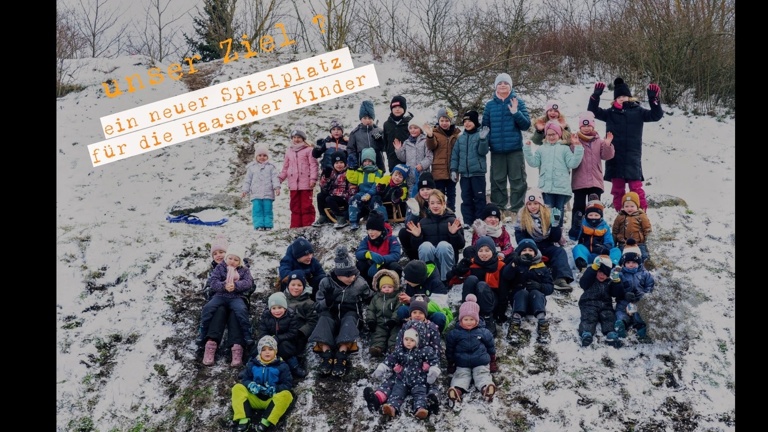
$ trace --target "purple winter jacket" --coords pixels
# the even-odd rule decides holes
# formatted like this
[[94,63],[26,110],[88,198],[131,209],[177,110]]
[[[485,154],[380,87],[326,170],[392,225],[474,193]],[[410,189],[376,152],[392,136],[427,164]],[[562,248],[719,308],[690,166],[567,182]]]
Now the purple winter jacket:
[[[574,190],[596,187],[602,190],[604,189],[603,172],[603,161],[613,159],[615,152],[614,147],[612,143],[608,143],[603,139],[596,135],[589,141],[583,140],[584,136],[577,131],[576,133],[584,149],[583,158],[578,167],[572,170],[572,175],[571,188]],[[574,145],[570,145],[571,150],[574,151]]]
[[224,261],[215,267],[211,275],[211,290],[214,292],[214,296],[222,296],[226,298],[237,298],[248,291],[253,286],[253,279],[248,267],[243,265],[237,268],[240,279],[234,283],[236,288],[231,292],[226,291],[225,286],[227,275],[227,263]]

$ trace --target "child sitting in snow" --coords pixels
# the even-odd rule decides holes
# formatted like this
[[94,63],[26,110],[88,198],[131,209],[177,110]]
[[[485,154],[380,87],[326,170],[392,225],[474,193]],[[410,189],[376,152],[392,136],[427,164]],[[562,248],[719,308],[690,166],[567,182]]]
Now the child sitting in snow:
[[434,366],[439,368],[439,358],[432,347],[427,345],[420,347],[418,332],[412,328],[404,332],[402,343],[377,367],[373,374],[374,378],[381,379],[385,377],[392,371],[397,375],[388,399],[382,407],[383,414],[394,418],[398,414],[405,399],[409,394],[412,398],[412,411],[417,418],[424,419],[430,414],[427,408],[427,381],[430,369]]
[[259,331],[258,336],[260,338],[267,335],[272,336],[278,341],[278,349],[283,359],[290,367],[292,374],[295,378],[304,378],[307,372],[300,366],[298,356],[303,353],[297,342],[299,330],[301,323],[295,312],[292,310],[288,309],[287,298],[283,292],[276,292],[269,296],[267,307],[263,312],[260,318],[258,326]]
[[480,326],[479,307],[473,294],[469,294],[459,309],[459,325],[450,331],[446,337],[446,358],[448,363],[449,373],[454,373],[448,392],[448,396],[452,404],[461,403],[463,395],[470,389],[472,384],[481,391],[483,397],[488,403],[492,401],[496,391],[496,387],[493,381],[490,369],[491,357],[496,355],[494,337],[488,329]]
[[586,268],[589,263],[593,262],[596,257],[604,254],[609,255],[613,263],[617,264],[621,256],[621,250],[615,247],[610,225],[603,219],[603,205],[598,200],[590,202],[586,209],[577,237],[578,244],[572,249],[572,253],[576,267],[580,271]]
[[351,231],[359,229],[359,223],[361,208],[365,208],[369,210],[382,205],[380,192],[383,191],[385,184],[389,183],[389,178],[385,178],[384,173],[375,166],[375,151],[371,148],[367,148],[362,151],[362,158],[361,167],[355,170],[348,169],[347,174],[347,178],[350,183],[357,186],[358,191],[353,195],[349,202],[348,211]]
[[[240,382],[233,386],[231,400],[233,411],[233,432],[240,432],[253,431],[266,432],[280,421],[287,410],[293,402],[294,398],[292,391],[293,383],[289,366],[278,356],[278,342],[271,336],[263,336],[258,343],[256,352],[239,375]],[[264,416],[258,424],[252,426],[251,419],[255,414],[254,410],[264,410]]]
[[501,212],[497,206],[493,203],[487,203],[479,218],[473,224],[472,246],[475,246],[479,238],[483,236],[490,236],[496,246],[498,255],[502,260],[506,261],[515,250],[512,244],[510,235],[506,228],[501,222]]
[[587,268],[578,283],[584,291],[578,301],[581,316],[578,330],[582,346],[589,346],[593,340],[598,323],[608,344],[618,348],[621,344],[614,329],[616,317],[613,307],[613,297],[621,296],[622,285],[620,279],[620,271],[615,266],[608,255],[600,255]]
[[319,227],[325,224],[330,224],[331,221],[326,214],[326,207],[335,216],[336,220],[335,228],[339,229],[348,225],[346,207],[350,198],[357,192],[357,188],[347,181],[346,152],[342,151],[338,151],[333,153],[330,158],[333,164],[333,169],[326,175],[325,173],[320,180],[320,191],[316,197],[319,214],[319,216],[312,226]]
[[378,270],[385,269],[392,270],[399,275],[403,272],[399,262],[401,254],[401,249],[399,241],[396,237],[392,235],[392,228],[384,220],[380,212],[374,211],[369,216],[366,222],[367,235],[361,240],[356,250],[355,255],[357,260],[356,267],[371,286],[373,277]]
[[380,269],[373,277],[371,285],[375,293],[366,310],[366,323],[369,330],[372,333],[369,352],[372,357],[380,357],[386,352],[394,348],[399,328],[396,311],[400,304],[398,296],[400,281],[399,273],[388,269]]
[[326,278],[326,273],[318,259],[314,257],[314,249],[311,243],[305,237],[298,237],[289,245],[283,257],[280,261],[278,272],[280,281],[280,285],[279,290],[284,290],[287,286],[291,275],[298,272],[302,273],[305,281],[305,291],[310,294],[311,300],[315,300],[317,289],[322,279]]
[[318,320],[315,304],[310,295],[306,290],[307,283],[304,279],[302,272],[291,273],[289,277],[288,286],[284,291],[287,299],[288,308],[294,311],[299,322],[299,327],[295,343],[297,347],[298,356],[300,362],[306,347],[308,338],[314,330]]
[[651,341],[647,334],[647,325],[637,310],[636,305],[645,295],[653,292],[655,283],[652,274],[643,267],[640,249],[634,243],[634,239],[630,239],[625,247],[620,261],[621,269],[621,283],[623,288],[622,292],[616,299],[616,320],[614,328],[620,338],[626,338],[626,328],[631,327],[636,330],[638,341],[642,343],[650,343]]

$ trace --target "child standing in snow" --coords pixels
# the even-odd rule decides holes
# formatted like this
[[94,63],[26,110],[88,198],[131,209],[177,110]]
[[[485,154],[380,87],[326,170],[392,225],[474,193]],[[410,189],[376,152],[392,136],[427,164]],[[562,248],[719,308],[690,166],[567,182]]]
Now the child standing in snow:
[[347,149],[348,153],[348,159],[347,164],[350,170],[358,169],[362,163],[362,151],[370,147],[374,152],[374,159],[376,167],[384,173],[385,167],[383,156],[384,147],[383,130],[374,124],[375,114],[373,103],[367,100],[362,102],[359,111],[360,124],[353,129],[349,135],[349,141]]
[[636,329],[638,341],[642,343],[650,343],[651,341],[647,334],[647,325],[635,306],[644,296],[653,292],[655,283],[652,274],[643,267],[640,249],[636,245],[628,243],[625,247],[620,261],[621,269],[621,281],[623,288],[622,293],[616,299],[616,320],[614,328],[620,338],[626,338],[626,329],[630,327]]
[[[408,190],[415,191],[414,186],[422,172],[429,171],[434,157],[432,151],[426,148],[426,136],[422,131],[422,127],[416,121],[408,125],[409,137],[403,141],[395,138],[393,144],[397,158],[409,168],[408,172],[407,183]],[[394,166],[391,172],[394,173]],[[412,192],[411,196],[415,195]]]
[[643,187],[644,176],[642,170],[642,140],[643,126],[645,122],[655,122],[660,120],[664,115],[660,102],[660,87],[654,83],[649,84],[647,90],[648,101],[650,109],[642,108],[637,99],[633,97],[629,87],[622,78],[618,76],[614,81],[614,100],[609,109],[599,108],[600,97],[605,87],[605,82],[597,82],[588,104],[588,110],[594,113],[596,119],[606,122],[606,130],[614,135],[613,141],[615,149],[615,156],[606,162],[605,175],[604,179],[612,183],[611,193],[613,197],[613,204],[615,209],[620,209],[627,184],[630,191],[638,194],[639,206],[643,211],[647,210],[646,196]]
[[613,225],[613,234],[619,248],[623,250],[626,244],[628,244],[630,239],[633,239],[641,251],[643,263],[649,258],[649,254],[646,243],[647,240],[652,231],[651,222],[644,210],[640,209],[640,200],[638,194],[634,192],[627,192],[621,199],[621,209],[614,220]]
[[571,192],[570,170],[575,168],[581,163],[584,152],[584,148],[576,135],[571,135],[571,143],[574,147],[573,152],[562,139],[564,133],[558,122],[550,121],[544,126],[545,143],[534,153],[531,147],[531,141],[526,141],[523,149],[525,161],[532,167],[539,169],[539,188],[542,192],[544,203],[553,209],[554,219],[556,226],[560,224],[566,203],[570,200]]
[[426,124],[422,127],[426,136],[426,147],[433,152],[433,159],[431,171],[435,182],[435,187],[446,195],[448,208],[452,211],[456,211],[455,205],[456,197],[456,182],[450,178],[450,160],[453,148],[461,130],[453,124],[453,114],[448,108],[440,108],[437,113],[438,122],[433,128]]
[[479,307],[473,294],[469,294],[459,309],[459,325],[451,330],[446,337],[446,355],[449,371],[454,374],[447,394],[452,404],[461,403],[463,395],[470,389],[472,384],[479,390],[486,401],[491,402],[496,392],[496,387],[493,381],[490,369],[491,357],[496,355],[494,337],[487,328],[479,326]]
[[433,366],[439,367],[439,360],[433,348],[427,345],[420,347],[418,332],[414,329],[409,329],[404,332],[402,343],[380,363],[372,377],[381,379],[391,372],[396,373],[396,378],[388,399],[382,407],[382,413],[393,418],[398,414],[405,399],[409,394],[412,398],[412,411],[415,417],[425,420],[429,414],[427,407],[427,382],[429,370]]
[[278,341],[278,350],[281,354],[281,358],[288,364],[291,370],[292,374],[295,378],[304,378],[307,372],[300,366],[298,356],[304,352],[297,343],[296,344],[301,323],[293,310],[289,310],[286,295],[282,292],[274,292],[268,299],[267,307],[263,312],[260,318],[258,326],[259,331],[257,336],[260,338],[267,335],[272,336]]
[[464,129],[457,139],[452,151],[450,164],[451,180],[458,181],[461,189],[461,212],[467,229],[479,217],[486,205],[486,180],[487,164],[486,159],[489,151],[488,136],[490,130],[486,125],[480,130],[479,115],[476,111],[469,111],[463,116]]
[[312,155],[312,145],[306,142],[307,136],[305,132],[297,127],[291,133],[292,145],[286,150],[284,163],[278,178],[281,183],[287,179],[290,192],[290,201],[291,219],[290,228],[298,228],[312,225],[315,219],[315,209],[313,203],[313,191],[318,179],[318,163]]
[[[594,127],[594,114],[588,111],[579,114],[579,127],[576,134],[584,149],[584,155],[580,164],[572,171],[571,188],[574,195],[570,229],[568,235],[571,240],[576,241],[580,225],[589,196],[595,194],[598,200],[603,192],[603,161],[613,158],[615,150],[612,144],[613,134],[608,132],[605,139],[600,138]],[[575,152],[575,146],[571,145],[571,150]]]
[[565,117],[560,110],[561,109],[560,104],[557,100],[548,100],[545,109],[545,114],[534,121],[534,131],[530,140],[535,144],[542,145],[544,141],[545,133],[544,129],[547,122],[554,121],[558,123],[562,130],[562,139],[566,142],[570,142],[571,131],[568,125]]
[[280,183],[276,167],[269,160],[269,156],[266,147],[260,146],[255,150],[255,161],[249,163],[246,169],[246,174],[241,189],[243,198],[248,196],[252,203],[252,222],[255,230],[270,230],[274,227],[273,218],[273,203],[275,199],[280,193]]
[[613,298],[621,294],[622,288],[620,270],[616,268],[608,255],[602,255],[597,257],[591,265],[587,267],[578,283],[584,291],[578,301],[581,316],[578,330],[581,340],[581,345],[585,347],[592,343],[598,323],[603,334],[606,338],[606,343],[618,348],[620,344],[617,333],[613,330],[616,322],[616,317],[613,307]]
[[[253,431],[266,432],[279,422],[293,402],[294,398],[292,391],[293,383],[289,366],[278,355],[278,342],[271,336],[263,336],[258,343],[256,352],[239,375],[240,382],[232,387],[233,432],[242,432]],[[251,419],[256,414],[254,410],[263,411],[264,416],[258,424],[252,426]]]
[[[207,335],[210,324],[217,309],[225,306],[236,317],[240,327],[241,333],[245,338],[245,345],[253,343],[247,305],[243,295],[249,291],[253,285],[252,275],[243,260],[245,249],[238,245],[230,245],[226,253],[226,257],[213,271],[210,278],[211,289],[214,294],[202,309],[200,331],[200,335]],[[206,354],[204,358],[204,364],[208,365],[213,364],[214,357],[218,343],[210,338],[205,345]],[[236,349],[242,356],[242,346],[237,348],[233,344],[233,362],[235,362],[234,353]]]

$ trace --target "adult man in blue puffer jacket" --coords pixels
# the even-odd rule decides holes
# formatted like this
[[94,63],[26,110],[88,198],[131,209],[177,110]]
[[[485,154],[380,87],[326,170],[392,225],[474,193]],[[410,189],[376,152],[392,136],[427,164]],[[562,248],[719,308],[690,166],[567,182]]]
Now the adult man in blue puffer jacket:
[[[523,198],[527,191],[526,171],[524,157],[522,152],[523,140],[522,131],[529,130],[531,123],[530,116],[525,104],[512,89],[511,77],[505,73],[501,73],[496,78],[494,83],[495,91],[494,97],[486,103],[481,124],[490,128],[489,141],[491,157],[490,169],[491,201],[500,208],[516,213],[524,204]],[[508,212],[507,217],[512,217]]]

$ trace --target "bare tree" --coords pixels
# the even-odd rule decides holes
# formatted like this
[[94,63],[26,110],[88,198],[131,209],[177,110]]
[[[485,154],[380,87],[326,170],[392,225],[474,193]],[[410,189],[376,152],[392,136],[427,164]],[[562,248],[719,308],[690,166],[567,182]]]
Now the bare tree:
[[[114,45],[126,31],[129,24],[120,21],[124,12],[117,9],[118,1],[108,0],[78,0],[79,6],[76,17],[76,23],[77,29],[86,40],[90,57],[100,57],[106,54],[112,56],[120,54]],[[108,3],[115,3],[115,8],[111,7]]]
[[73,11],[64,7],[57,3],[56,14],[56,65],[57,97],[62,96],[67,92],[71,85],[76,68],[71,60],[77,57],[87,45],[85,38],[77,31]]
[[312,15],[309,19],[312,24],[309,28],[313,29],[307,32],[308,37],[318,38],[324,50],[330,51],[342,48],[347,44],[347,39],[350,35],[353,27],[352,23],[355,16],[356,4],[353,0],[321,0],[317,6],[310,2],[310,10]]
[[452,29],[452,26],[448,24],[455,9],[455,5],[453,0],[416,0],[417,20],[419,23],[430,51],[435,50],[439,47],[448,36]]
[[273,28],[276,23],[280,22],[281,16],[278,10],[278,4],[277,0],[246,0],[244,6],[243,14],[245,17],[241,26],[243,28],[244,34],[248,35],[248,40],[253,51],[261,50],[260,39],[269,33]]
[[149,4],[145,8],[145,20],[141,26],[134,25],[135,33],[129,43],[131,51],[148,56],[154,61],[162,61],[170,56],[176,56],[182,48],[175,38],[178,32],[178,26],[172,25],[179,21],[191,8],[177,16],[169,15],[168,8],[174,0],[149,0]]

